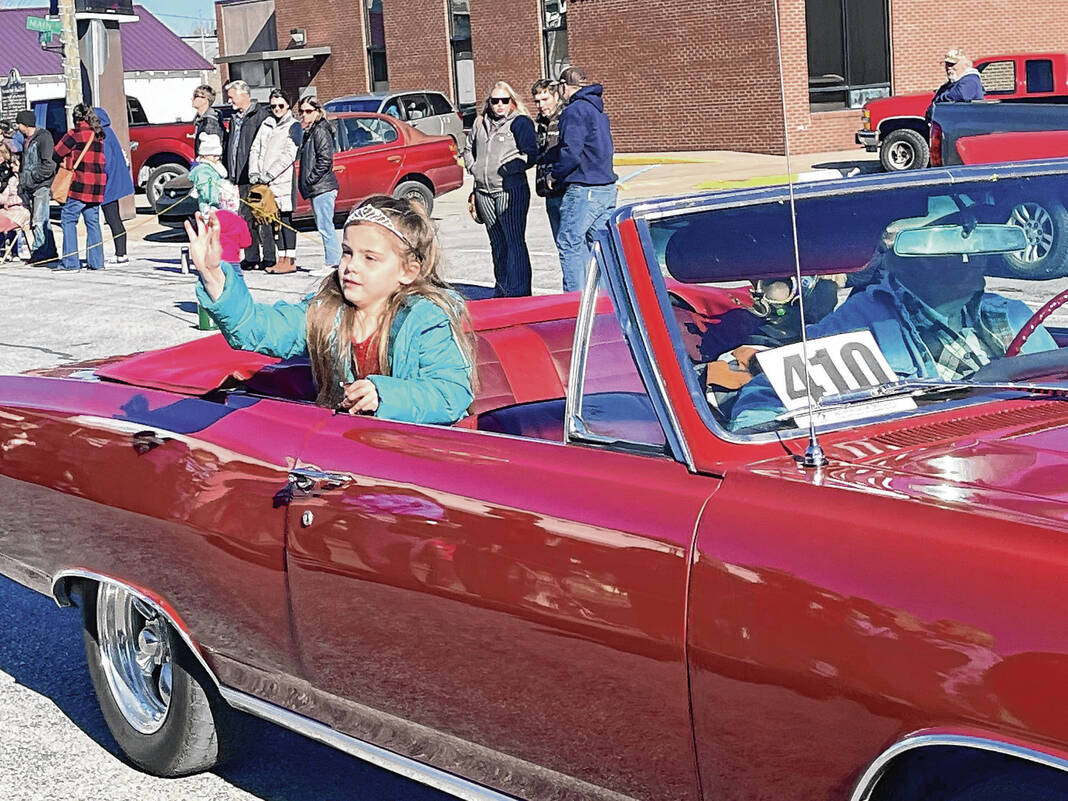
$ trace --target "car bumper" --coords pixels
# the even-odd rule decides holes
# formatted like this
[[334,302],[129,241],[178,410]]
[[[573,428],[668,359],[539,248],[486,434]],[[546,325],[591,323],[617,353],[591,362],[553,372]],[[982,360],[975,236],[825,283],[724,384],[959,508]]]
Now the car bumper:
[[863,130],[855,132],[855,140],[857,144],[863,146],[868,152],[876,152],[879,148],[879,135],[877,131]]

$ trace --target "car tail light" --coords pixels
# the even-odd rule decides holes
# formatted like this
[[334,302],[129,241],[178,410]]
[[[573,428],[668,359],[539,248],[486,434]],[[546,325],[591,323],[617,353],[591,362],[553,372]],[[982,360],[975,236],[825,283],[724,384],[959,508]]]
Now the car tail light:
[[863,130],[872,130],[871,125],[871,112],[866,106],[862,111],[862,126]]
[[941,126],[932,122],[930,132],[930,147],[929,162],[932,167],[942,166],[942,146],[943,136]]

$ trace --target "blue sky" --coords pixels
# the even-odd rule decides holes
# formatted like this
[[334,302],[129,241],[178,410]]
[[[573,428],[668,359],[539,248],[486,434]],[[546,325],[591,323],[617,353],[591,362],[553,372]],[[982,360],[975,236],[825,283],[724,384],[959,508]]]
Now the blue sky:
[[[214,29],[215,19],[213,0],[134,0],[134,3],[145,7],[178,34],[188,34],[200,25],[206,23],[209,29]],[[0,8],[9,7],[38,7],[47,5],[48,0],[0,0]]]

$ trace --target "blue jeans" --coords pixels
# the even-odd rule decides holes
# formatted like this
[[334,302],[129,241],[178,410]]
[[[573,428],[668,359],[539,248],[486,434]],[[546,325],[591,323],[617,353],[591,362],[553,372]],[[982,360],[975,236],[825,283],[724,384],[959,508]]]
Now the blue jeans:
[[563,195],[553,195],[545,197],[545,204],[552,235],[555,242],[559,232],[561,216],[561,208],[563,201]]
[[95,270],[104,269],[104,257],[99,212],[99,204],[88,204],[69,197],[61,210],[61,227],[63,238],[63,254],[59,267],[69,270],[80,270],[80,265],[77,232],[77,217],[82,216],[85,222],[87,237],[87,260],[89,268]]
[[49,221],[51,193],[51,186],[48,184],[33,191],[31,198],[31,230],[34,242],[27,244],[33,253],[32,258],[36,261],[51,259],[57,255],[54,238]]
[[327,266],[332,267],[339,265],[341,257],[341,248],[334,222],[335,205],[337,194],[337,189],[311,197],[311,203],[316,223],[316,227],[322,238]]
[[556,239],[563,277],[563,291],[582,290],[590,256],[594,233],[605,225],[610,213],[616,204],[617,188],[615,184],[594,186],[568,185],[562,200],[560,227]]

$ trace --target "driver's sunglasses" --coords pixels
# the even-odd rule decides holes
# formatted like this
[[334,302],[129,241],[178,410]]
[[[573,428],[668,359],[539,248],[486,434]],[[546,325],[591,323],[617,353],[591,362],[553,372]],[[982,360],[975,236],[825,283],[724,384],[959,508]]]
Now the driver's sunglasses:
[[490,97],[490,103],[494,105],[508,104],[512,101],[510,97],[498,98],[500,97]]

